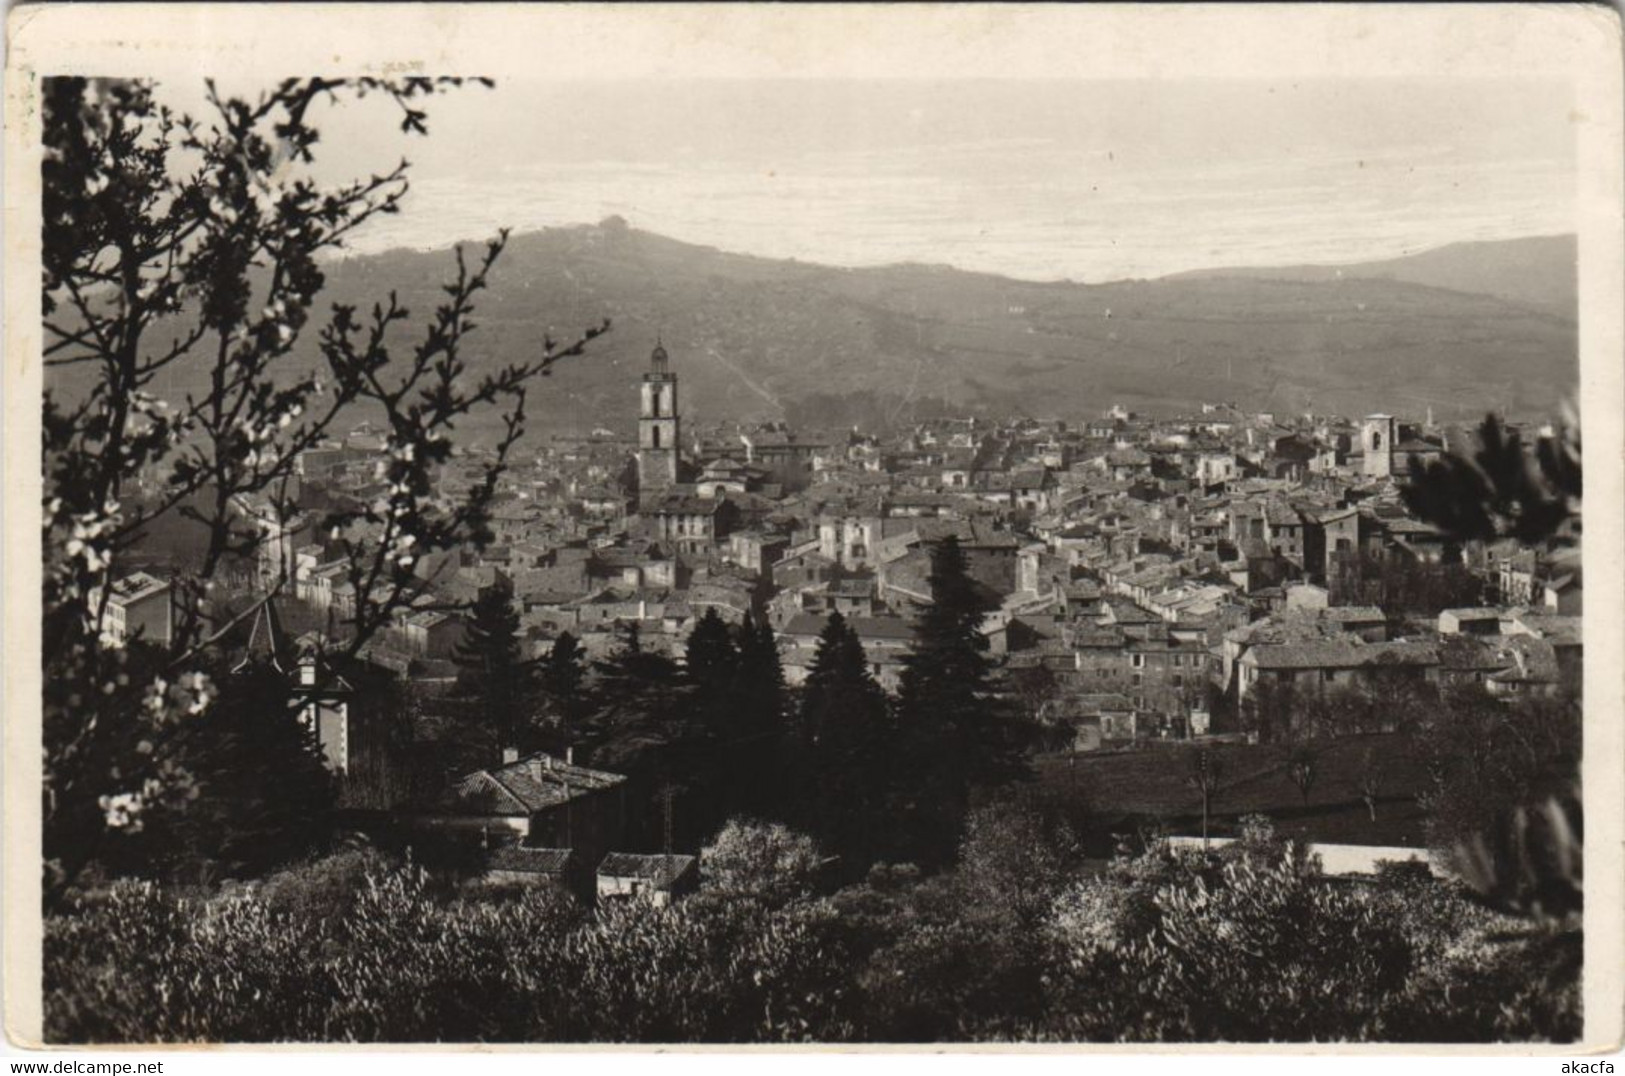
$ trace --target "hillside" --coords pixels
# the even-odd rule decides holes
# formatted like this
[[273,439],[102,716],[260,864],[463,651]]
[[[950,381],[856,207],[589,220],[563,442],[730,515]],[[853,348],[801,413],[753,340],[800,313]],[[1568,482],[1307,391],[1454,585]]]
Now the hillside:
[[[893,416],[905,419],[928,398],[944,398],[957,407],[1050,416],[1093,414],[1116,402],[1151,411],[1173,411],[1218,398],[1284,410],[1419,412],[1430,404],[1440,418],[1473,418],[1492,406],[1518,413],[1549,413],[1577,379],[1575,318],[1506,299],[1377,276],[1319,280],[1216,274],[1096,285],[1024,282],[941,267],[912,265],[847,269],[729,254],[609,223],[516,235],[481,300],[477,344],[484,361],[508,363],[531,354],[546,331],[558,338],[607,315],[616,328],[532,397],[533,430],[570,431],[601,423],[631,428],[634,395],[629,387],[659,334],[684,382],[684,413],[698,421],[787,417],[800,422]],[[367,305],[393,288],[416,314],[430,310],[453,263],[448,252],[395,251],[331,264],[328,299]],[[189,387],[183,371],[168,386],[171,392]]]
[[1333,266],[1307,266],[1200,270],[1169,277],[1184,280],[1221,277],[1325,282],[1355,278],[1392,280],[1463,292],[1479,293],[1572,316],[1577,308],[1577,236],[1571,235],[1528,237],[1502,241],[1457,243],[1395,259]]

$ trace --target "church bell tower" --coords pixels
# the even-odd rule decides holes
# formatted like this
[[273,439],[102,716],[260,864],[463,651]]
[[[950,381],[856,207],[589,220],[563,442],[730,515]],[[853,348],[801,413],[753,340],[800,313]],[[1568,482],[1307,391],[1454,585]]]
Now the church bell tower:
[[667,351],[658,342],[651,355],[650,368],[643,376],[641,386],[637,469],[640,494],[669,488],[678,481],[678,453],[680,430],[677,396],[677,377],[670,371]]

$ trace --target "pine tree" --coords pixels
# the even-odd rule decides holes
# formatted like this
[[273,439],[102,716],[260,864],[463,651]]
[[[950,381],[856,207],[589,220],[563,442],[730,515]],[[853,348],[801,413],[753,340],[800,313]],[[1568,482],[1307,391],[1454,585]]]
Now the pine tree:
[[727,625],[714,608],[709,608],[696,624],[686,644],[685,657],[687,675],[703,694],[715,698],[721,696],[738,671],[740,654]]
[[803,822],[840,853],[852,869],[860,869],[873,860],[876,851],[874,835],[880,827],[886,772],[892,760],[893,747],[889,709],[885,694],[873,677],[860,638],[838,611],[828,618],[802,693],[797,725],[798,802],[805,805]]
[[251,877],[320,848],[329,837],[336,787],[309,730],[302,727],[288,701],[286,674],[258,661],[227,673],[222,665],[214,667],[221,692],[210,720],[191,723],[178,730],[177,758],[184,761],[196,784],[188,811],[157,816],[131,839],[111,846],[103,865],[114,873],[129,873],[194,883],[220,877]]
[[480,697],[481,730],[498,748],[516,746],[521,727],[522,711],[534,681],[534,665],[523,657],[519,636],[520,622],[507,591],[500,587],[485,590],[473,605],[464,636],[454,652],[454,660],[460,669],[459,686]]
[[932,550],[930,582],[933,601],[917,619],[913,650],[904,658],[898,703],[899,730],[909,763],[897,789],[897,805],[906,851],[927,863],[944,862],[957,846],[972,788],[991,786],[1031,776],[1026,753],[1034,738],[1033,727],[991,682],[996,669],[980,626],[988,608],[968,572],[965,556],[952,534]]
[[722,762],[728,768],[729,801],[737,808],[768,816],[782,816],[787,810],[783,791],[789,753],[786,686],[776,638],[770,625],[747,614],[737,631],[738,670],[733,693],[730,745]]
[[587,708],[584,687],[586,672],[584,661],[585,653],[578,641],[569,631],[562,631],[546,656],[538,663],[537,684],[540,691],[547,726],[546,746],[556,749],[573,747]]
[[587,732],[595,760],[611,767],[661,779],[674,778],[680,769],[675,753],[694,738],[688,697],[678,664],[667,656],[644,648],[638,623],[630,622],[621,629],[621,638],[615,651],[594,665],[595,678],[590,700],[592,712]]
[[747,729],[756,732],[783,726],[786,701],[785,681],[775,635],[770,625],[765,622],[758,623],[748,612],[736,632],[736,642],[738,655],[737,692],[738,721]]

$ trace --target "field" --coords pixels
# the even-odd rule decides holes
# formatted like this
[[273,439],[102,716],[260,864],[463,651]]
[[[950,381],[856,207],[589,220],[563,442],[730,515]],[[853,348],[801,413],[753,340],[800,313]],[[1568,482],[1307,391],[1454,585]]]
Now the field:
[[[1233,835],[1241,816],[1268,814],[1281,835],[1304,841],[1424,847],[1423,816],[1415,797],[1425,787],[1426,773],[1413,742],[1406,735],[1382,734],[1347,737],[1326,745],[1320,752],[1315,778],[1306,801],[1289,775],[1284,748],[1271,745],[1218,744],[1208,747],[1220,767],[1219,787],[1211,803],[1210,834]],[[1130,751],[1046,757],[1037,766],[1041,787],[1088,819],[1085,827],[1092,853],[1106,851],[1112,834],[1131,834],[1143,827],[1157,827],[1171,833],[1201,834],[1201,800],[1188,782],[1190,745],[1152,745]],[[1382,775],[1374,822],[1358,788],[1368,750],[1377,761]]]

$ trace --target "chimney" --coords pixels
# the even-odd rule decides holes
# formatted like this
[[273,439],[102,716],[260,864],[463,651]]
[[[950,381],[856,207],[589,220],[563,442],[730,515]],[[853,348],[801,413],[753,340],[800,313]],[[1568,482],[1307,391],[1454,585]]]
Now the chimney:
[[567,765],[573,765],[573,746],[567,747],[566,752],[565,761]]
[[502,761],[504,765],[512,764],[518,761],[518,752],[516,747],[505,747],[502,752]]
[[539,754],[531,757],[527,760],[531,778],[539,782],[543,780],[544,773],[552,769],[552,758],[544,754]]

